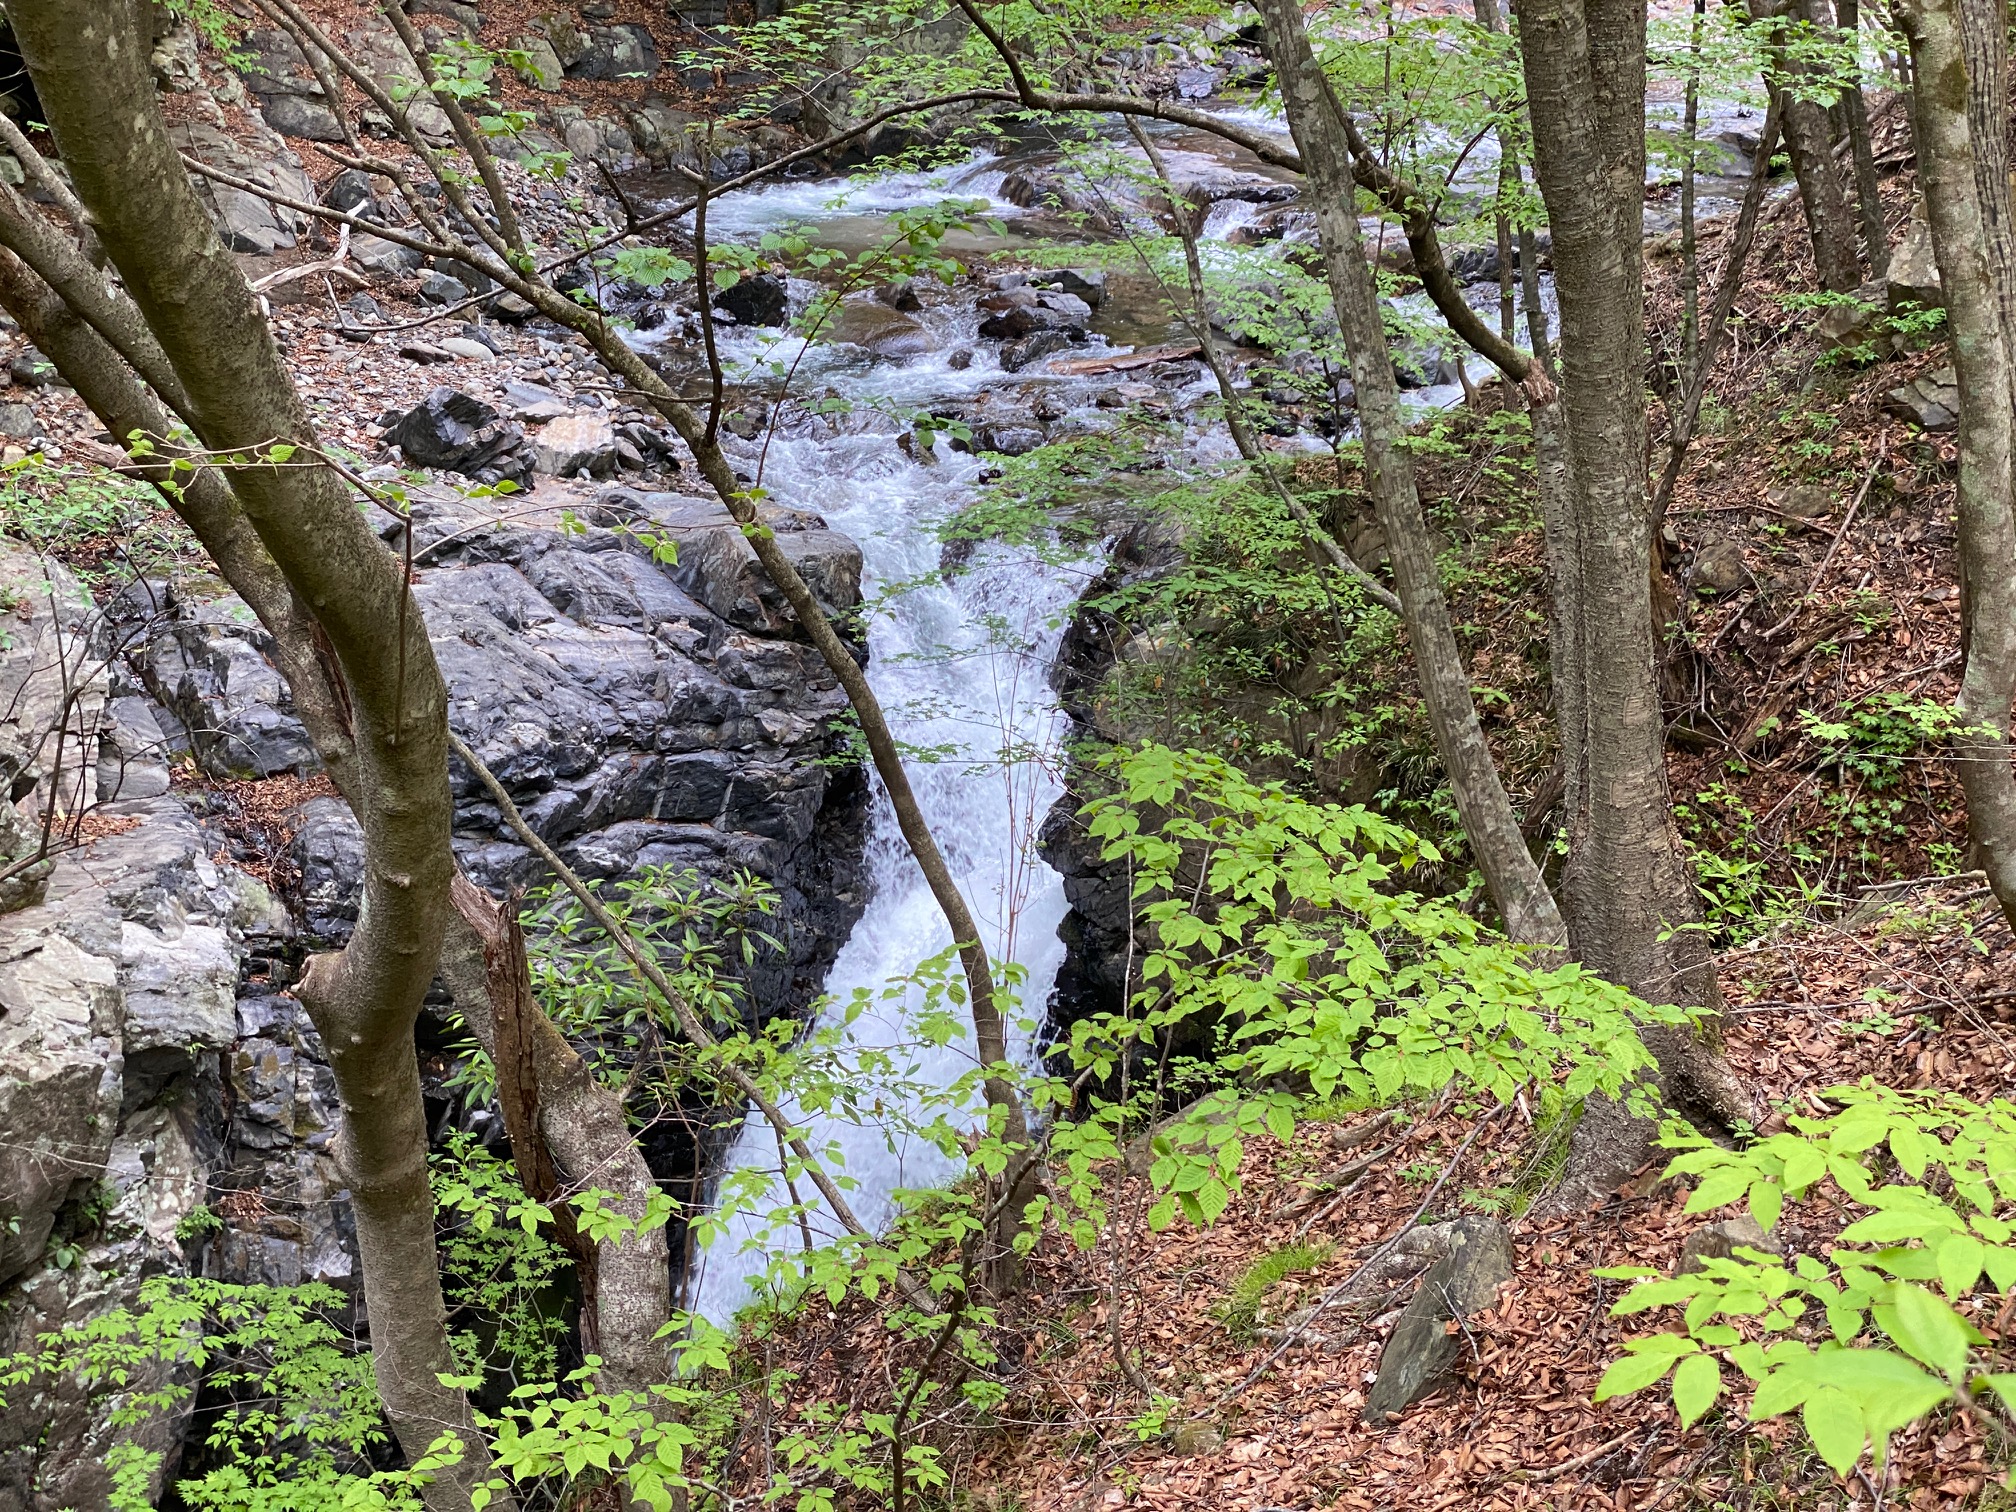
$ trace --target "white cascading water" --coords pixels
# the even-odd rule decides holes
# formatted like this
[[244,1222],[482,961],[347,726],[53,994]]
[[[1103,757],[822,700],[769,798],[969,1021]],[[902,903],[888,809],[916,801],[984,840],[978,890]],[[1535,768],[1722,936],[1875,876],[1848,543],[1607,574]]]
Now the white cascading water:
[[[1023,1015],[1039,1020],[1064,956],[1057,929],[1067,911],[1060,877],[1035,854],[1036,828],[1061,791],[1059,749],[1066,727],[1047,674],[1072,605],[1099,564],[1045,562],[1029,551],[983,544],[949,582],[938,576],[942,543],[934,527],[976,496],[981,463],[939,442],[935,462],[921,464],[896,445],[902,427],[883,424],[820,440],[775,434],[766,445],[739,446],[738,465],[761,478],[775,502],[816,512],[862,546],[866,595],[900,584],[869,620],[870,680],[904,743],[956,754],[909,765],[912,783],[996,959],[1024,967]],[[1039,370],[1004,375],[992,344],[975,339],[979,313],[963,303],[918,315],[935,337],[929,354],[896,364],[845,346],[807,348],[800,339],[727,332],[727,358],[746,365],[795,364],[794,394],[830,391],[905,413],[1011,386],[1024,394],[1041,387],[1073,414],[1097,415],[1092,396],[1112,378],[1067,379]],[[949,945],[951,936],[878,786],[867,860],[873,895],[826,982],[830,1002],[844,1005],[863,987],[876,1001],[846,1032],[850,1048],[907,1047],[923,1081],[944,1088],[974,1066],[970,1038],[939,1049],[917,1046],[902,1007],[882,1000],[882,989]],[[955,197],[989,202],[988,215],[1012,222],[1022,212],[998,196],[1004,173],[984,156],[951,173],[890,175],[843,188],[830,182],[787,184],[726,197],[709,208],[710,229],[716,237],[746,239],[782,225],[819,224],[822,234],[867,244],[890,213]],[[941,1185],[954,1168],[923,1140],[891,1142],[882,1125],[798,1115],[811,1149],[839,1148],[855,1214],[873,1229],[893,1216],[895,1192]],[[736,1219],[694,1262],[686,1305],[720,1323],[751,1299],[750,1283],[768,1268],[766,1211],[787,1199],[780,1193]],[[752,1116],[730,1154],[728,1170],[778,1169],[776,1135]],[[1192,431],[1184,448],[1192,462],[1216,463],[1234,455],[1221,427]],[[1235,201],[1215,207],[1205,232],[1215,242],[1251,220],[1258,207]],[[1458,386],[1410,395],[1427,406],[1460,401]],[[1278,122],[1252,112],[1225,112],[1277,132]],[[971,367],[955,369],[947,358],[961,348],[972,353]],[[1178,404],[1212,390],[1203,375]],[[1026,1035],[1013,1053],[1032,1054]]]
[[[935,526],[974,496],[981,464],[941,443],[936,462],[922,465],[899,448],[894,430],[826,439],[772,438],[762,481],[776,503],[815,511],[864,550],[866,595],[903,583],[869,621],[870,677],[901,739],[913,747],[958,753],[909,765],[912,783],[998,961],[1016,961],[1027,971],[1026,1012],[1039,1018],[1064,955],[1057,931],[1066,911],[1061,880],[1035,853],[1036,827],[1061,791],[1058,754],[1067,727],[1046,679],[1065,622],[1093,567],[1043,563],[1026,551],[983,545],[949,582],[937,577],[942,547]],[[857,1047],[913,1045],[900,1010],[880,997],[883,986],[951,944],[950,933],[877,785],[867,862],[871,900],[829,974],[827,992],[837,1005],[867,987],[877,1005],[850,1027],[847,1041]],[[826,389],[913,409],[1003,384],[990,345],[974,340],[977,315],[962,306],[921,315],[936,337],[932,353],[901,364],[865,360],[858,351],[814,348],[797,376],[799,393]],[[849,1203],[871,1229],[892,1217],[894,1191],[940,1185],[952,1172],[935,1148],[921,1142],[891,1144],[882,1128],[817,1117],[806,1120],[810,1147],[838,1146],[854,1184]],[[697,1257],[687,1305],[720,1322],[750,1299],[749,1280],[767,1268],[768,1255],[744,1248],[768,1226],[750,1214]],[[709,214],[718,232],[743,235],[780,223],[833,217],[831,183],[787,186],[723,200]],[[988,199],[1000,178],[981,169],[943,180],[909,175],[872,182],[838,214],[876,214],[956,196]],[[919,1076],[945,1086],[974,1066],[970,1037],[939,1049],[916,1047]],[[734,1147],[729,1168],[777,1168],[776,1137],[752,1120]],[[793,360],[801,344],[790,340],[762,348],[766,360]],[[974,351],[972,367],[955,372],[946,356],[960,347]],[[754,358],[760,343],[741,335],[731,357]]]

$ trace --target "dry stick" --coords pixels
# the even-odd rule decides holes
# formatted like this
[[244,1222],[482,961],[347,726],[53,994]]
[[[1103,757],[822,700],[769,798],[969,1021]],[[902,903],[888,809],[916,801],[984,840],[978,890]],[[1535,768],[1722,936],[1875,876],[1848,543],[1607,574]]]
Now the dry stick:
[[1700,333],[1694,366],[1689,375],[1685,398],[1669,429],[1669,455],[1650,505],[1655,537],[1669,505],[1697,425],[1708,378],[1722,346],[1752,244],[1769,175],[1769,165],[1780,127],[1780,96],[1773,94],[1737,222],[1719,278],[1715,299],[1705,329]]
[[[1179,317],[1195,338],[1218,386],[1232,437],[1243,458],[1260,470],[1292,516],[1335,569],[1355,583],[1370,598],[1397,616],[1402,613],[1399,598],[1352,558],[1285,485],[1252,436],[1211,328],[1197,240],[1187,204],[1180,202],[1163,158],[1137,120],[1130,117],[1127,124],[1169,197],[1173,221],[1184,249],[1190,294],[1190,309],[1179,309]],[[1340,649],[1345,642],[1340,622],[1338,629]]]
[[1293,1346],[1319,1317],[1374,1265],[1392,1253],[1413,1229],[1447,1182],[1486,1125],[1494,1121],[1502,1110],[1502,1105],[1478,1120],[1415,1210],[1393,1236],[1361,1264],[1346,1280],[1328,1291],[1297,1327],[1288,1331],[1278,1346],[1243,1379],[1214,1402],[1213,1411],[1218,1410],[1249,1388]]
[[1806,592],[1779,622],[1764,633],[1763,640],[1768,641],[1786,629],[1798,613],[1811,601],[1821,585],[1877,474],[1887,459],[1888,428],[1878,439],[1876,460],[1870,467]]
[[1593,1449],[1559,1464],[1539,1470],[1513,1472],[1527,1483],[1541,1483],[1551,1481],[1585,1468],[1621,1446],[1644,1430],[1641,1424],[1627,1430]]
[[499,780],[452,729],[447,737],[451,749],[487,789],[509,827],[544,862],[670,1008],[690,1042],[711,1056],[722,1074],[758,1108],[807,1168],[807,1173],[841,1224],[857,1237],[870,1238],[869,1231],[816,1160],[788,1118],[747,1072],[723,1055],[718,1041],[701,1021],[689,1001],[673,985],[659,967],[551,846],[530,827]]

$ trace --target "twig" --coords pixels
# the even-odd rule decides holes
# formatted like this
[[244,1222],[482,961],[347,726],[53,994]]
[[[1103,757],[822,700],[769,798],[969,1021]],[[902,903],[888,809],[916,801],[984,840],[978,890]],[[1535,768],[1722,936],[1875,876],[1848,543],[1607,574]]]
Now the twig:
[[1527,1483],[1542,1483],[1551,1481],[1585,1468],[1621,1446],[1643,1430],[1643,1424],[1633,1427],[1591,1450],[1553,1466],[1541,1470],[1517,1472]]

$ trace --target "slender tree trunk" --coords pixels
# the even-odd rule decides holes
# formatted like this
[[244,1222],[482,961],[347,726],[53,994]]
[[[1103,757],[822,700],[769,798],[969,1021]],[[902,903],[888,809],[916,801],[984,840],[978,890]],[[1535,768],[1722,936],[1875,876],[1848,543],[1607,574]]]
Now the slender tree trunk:
[[1843,42],[1854,50],[1857,63],[1854,78],[1842,95],[1842,106],[1854,169],[1858,212],[1863,234],[1864,251],[1872,280],[1880,283],[1887,280],[1890,257],[1888,230],[1881,202],[1880,183],[1873,152],[1862,71],[1860,67],[1860,41],[1859,0],[1836,0],[1837,23]]
[[[1665,770],[1651,578],[1650,516],[1646,506],[1642,219],[1645,8],[1642,0],[1522,0],[1516,5],[1534,137],[1536,178],[1549,214],[1561,315],[1560,360],[1569,491],[1563,555],[1573,560],[1572,577],[1556,584],[1558,619],[1572,626],[1573,659],[1555,658],[1569,807],[1569,850],[1562,886],[1573,951],[1585,965],[1654,1003],[1712,1005],[1716,992],[1698,904],[1671,811]],[[1574,1197],[1604,1195],[1648,1157],[1653,1128],[1593,1098],[1578,1131],[1568,1181]],[[1647,1031],[1670,1094],[1727,1108],[1733,1096],[1718,1062],[1688,1035]]]
[[2011,767],[2010,712],[2016,693],[2016,420],[2016,375],[2012,375],[2010,307],[2016,296],[2016,263],[2012,263],[2005,127],[2007,9],[1999,0],[1902,0],[1895,12],[1911,44],[1915,136],[1921,184],[1941,278],[1951,349],[1961,394],[1958,502],[1965,656],[1958,706],[1967,728],[1953,740],[1976,851],[2004,915],[2016,923],[2016,776]]
[[[438,1379],[453,1368],[443,1316],[413,1025],[439,955],[451,875],[445,690],[401,569],[332,472],[306,462],[240,468],[233,486],[255,533],[323,628],[340,664],[354,714],[360,819],[365,835],[365,891],[356,933],[343,953],[313,959],[298,991],[328,1046],[344,1114],[338,1150],[355,1212],[380,1396],[408,1457],[417,1459],[444,1433],[461,1437],[466,1456],[428,1489],[430,1507],[465,1509],[484,1461],[465,1398]],[[314,445],[314,433],[248,287],[195,198],[160,116],[149,71],[145,3],[115,0],[83,10],[54,0],[16,0],[8,8],[18,42],[71,178],[107,253],[186,389],[197,435],[204,447],[259,456],[276,443]]]
[[[1774,70],[1789,78],[1773,91],[1779,100],[1785,137],[1807,217],[1821,287],[1844,294],[1859,286],[1861,278],[1856,252],[1857,235],[1834,154],[1832,134],[1826,110],[1813,100],[1800,98],[1801,70],[1787,61],[1780,50],[1773,61]],[[1810,11],[1804,0],[1777,0],[1777,5],[1752,0],[1753,15],[1778,15],[1789,21],[1810,18]]]
[[1700,67],[1706,0],[1694,0],[1683,118],[1684,154],[1681,187],[1681,269],[1680,284],[1683,304],[1680,378],[1683,383],[1695,369],[1700,330],[1699,291],[1700,274],[1696,230],[1696,180],[1697,174]]
[[1412,470],[1378,295],[1359,232],[1347,135],[1304,31],[1299,0],[1260,0],[1268,48],[1281,84],[1287,115],[1316,205],[1325,268],[1352,367],[1366,470],[1378,517],[1385,533],[1418,676],[1437,745],[1468,838],[1512,938],[1552,946],[1566,938],[1560,915],[1528,850],[1483,734],[1446,604]]

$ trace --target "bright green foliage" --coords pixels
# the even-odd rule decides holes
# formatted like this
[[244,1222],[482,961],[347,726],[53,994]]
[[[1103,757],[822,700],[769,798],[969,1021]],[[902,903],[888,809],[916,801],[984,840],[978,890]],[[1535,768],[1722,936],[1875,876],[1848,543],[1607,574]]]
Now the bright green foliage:
[[[1300,1082],[1321,1100],[1339,1092],[1378,1103],[1434,1095],[1452,1083],[1505,1102],[1528,1085],[1556,1083],[1565,1097],[1645,1095],[1636,1078],[1653,1063],[1636,1029],[1638,1021],[1688,1022],[1684,1009],[1650,1007],[1573,965],[1548,969],[1447,902],[1398,890],[1404,871],[1435,852],[1416,836],[1363,808],[1310,803],[1277,784],[1258,785],[1217,757],[1148,746],[1107,757],[1117,790],[1088,807],[1089,829],[1109,860],[1126,860],[1154,943],[1142,965],[1143,990],[1129,1012],[1075,1024],[1069,1050],[1075,1064],[1110,1077],[1124,1058],[1195,1020],[1217,1029],[1216,1076],[1230,1083]],[[1284,1092],[1244,1096],[1223,1084],[1153,1139],[1151,1227],[1166,1226],[1179,1210],[1193,1221],[1213,1221],[1230,1200],[1246,1138],[1265,1130],[1284,1140],[1293,1132],[1300,1100]],[[1093,1160],[1111,1152],[1113,1141],[1093,1136],[1098,1120],[1053,1137],[1081,1189]]]
[[1766,1231],[1776,1227],[1786,1201],[1845,1203],[1863,1214],[1842,1229],[1828,1255],[1784,1258],[1748,1248],[1672,1279],[1632,1266],[1597,1273],[1640,1281],[1612,1310],[1625,1315],[1668,1306],[1683,1307],[1682,1331],[1633,1340],[1599,1385],[1598,1400],[1652,1386],[1672,1370],[1675,1404],[1689,1423],[1713,1405],[1724,1385],[1717,1358],[1730,1362],[1755,1385],[1749,1416],[1758,1420],[1798,1408],[1818,1453],[1843,1475],[1870,1449],[1880,1464],[1889,1435],[1943,1404],[1989,1391],[2016,1407],[2016,1376],[1982,1370],[1976,1351],[1985,1339],[1968,1313],[1992,1306],[2016,1281],[2016,1103],[1999,1099],[1984,1106],[1952,1093],[1895,1090],[1866,1081],[1826,1094],[1841,1111],[1825,1117],[1792,1116],[1787,1130],[1730,1151],[1674,1125],[1663,1142],[1680,1150],[1665,1174],[1697,1178],[1687,1211],[1700,1213],[1741,1201]]
[[553,1379],[557,1366],[557,1345],[567,1326],[549,1289],[570,1264],[563,1250],[547,1234],[552,1215],[528,1200],[513,1168],[469,1137],[456,1135],[431,1162],[437,1216],[447,1224],[438,1241],[444,1295],[449,1305],[451,1336],[466,1369],[484,1365],[503,1371],[512,1385]]
[[[346,1301],[335,1289],[315,1283],[289,1288],[231,1285],[202,1279],[155,1277],[141,1283],[136,1307],[112,1311],[72,1331],[45,1336],[34,1350],[0,1361],[0,1393],[61,1376],[106,1399],[106,1419],[115,1427],[131,1427],[190,1398],[196,1371],[210,1390],[228,1400],[206,1438],[217,1467],[179,1487],[185,1503],[201,1512],[258,1512],[362,1506],[405,1507],[405,1478],[388,1479],[379,1500],[355,1503],[342,1499],[340,1466],[353,1463],[386,1438],[367,1357],[355,1351],[330,1318]],[[116,1453],[115,1482],[131,1500],[112,1502],[115,1512],[145,1512],[145,1484],[159,1457],[129,1446]]]

